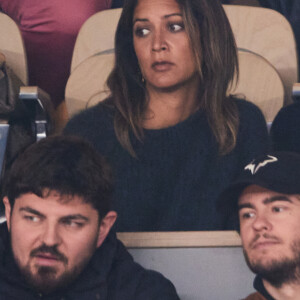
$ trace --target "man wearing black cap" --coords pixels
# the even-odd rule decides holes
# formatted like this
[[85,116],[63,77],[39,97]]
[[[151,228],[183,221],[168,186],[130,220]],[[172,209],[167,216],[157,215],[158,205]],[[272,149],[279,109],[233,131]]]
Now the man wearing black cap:
[[247,300],[263,299],[274,300],[300,299],[300,155],[286,152],[275,152],[269,155],[261,157],[247,165],[239,179],[228,188],[223,194],[222,199],[228,208],[232,204],[238,211],[241,237],[245,258],[250,269],[257,275],[254,282],[254,286],[257,292],[248,296]]

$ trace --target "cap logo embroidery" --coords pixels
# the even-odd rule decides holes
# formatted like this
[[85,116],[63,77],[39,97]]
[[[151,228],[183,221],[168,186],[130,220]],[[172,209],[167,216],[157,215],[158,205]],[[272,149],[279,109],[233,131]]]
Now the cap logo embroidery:
[[252,162],[245,167],[244,170],[249,170],[252,174],[253,175],[262,167],[268,165],[266,164],[272,163],[278,161],[278,159],[276,157],[269,155],[266,156],[270,159],[263,160],[265,161],[259,162],[256,166],[256,164]]

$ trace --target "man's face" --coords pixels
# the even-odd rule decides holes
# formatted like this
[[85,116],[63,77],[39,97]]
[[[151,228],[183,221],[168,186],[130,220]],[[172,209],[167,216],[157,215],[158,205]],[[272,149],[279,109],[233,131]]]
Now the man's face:
[[75,196],[70,199],[62,198],[58,193],[52,192],[43,199],[34,194],[30,193],[24,194],[16,199],[12,212],[7,197],[4,201],[6,209],[6,215],[8,228],[10,232],[12,249],[15,260],[21,272],[29,284],[40,292],[48,293],[61,287],[74,280],[87,264],[94,253],[97,247],[101,245],[108,232],[102,232],[102,223],[99,225],[98,213],[90,204],[84,203],[80,197]]
[[300,256],[300,200],[299,195],[289,195],[277,193],[259,186],[251,185],[245,189],[239,198],[238,204],[239,208],[240,232],[245,255],[248,264],[252,271],[260,275],[275,285],[280,285],[285,282],[299,278]]

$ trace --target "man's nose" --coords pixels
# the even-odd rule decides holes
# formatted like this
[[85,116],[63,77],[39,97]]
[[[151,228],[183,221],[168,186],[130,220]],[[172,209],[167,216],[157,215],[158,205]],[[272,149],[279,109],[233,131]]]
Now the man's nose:
[[61,243],[61,239],[59,231],[56,224],[47,224],[46,223],[41,234],[41,239],[43,243],[49,246],[58,245]]
[[267,231],[271,229],[272,228],[272,224],[271,223],[266,215],[262,214],[263,215],[257,215],[253,223],[253,228],[257,231],[265,230]]

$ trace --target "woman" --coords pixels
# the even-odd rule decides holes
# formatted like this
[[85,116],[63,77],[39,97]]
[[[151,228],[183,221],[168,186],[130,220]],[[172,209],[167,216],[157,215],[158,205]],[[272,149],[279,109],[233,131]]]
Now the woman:
[[228,21],[219,0],[190,0],[186,1],[164,0],[128,0],[125,4],[118,26],[116,36],[116,61],[115,66],[108,80],[108,85],[111,91],[111,98],[73,118],[65,128],[65,134],[74,134],[86,137],[109,160],[115,171],[115,204],[119,217],[116,229],[120,231],[183,230],[211,230],[224,228],[223,220],[216,210],[217,197],[225,186],[233,179],[247,162],[267,149],[268,139],[265,122],[261,112],[252,104],[226,96],[228,88],[232,83],[238,67],[235,43]]

